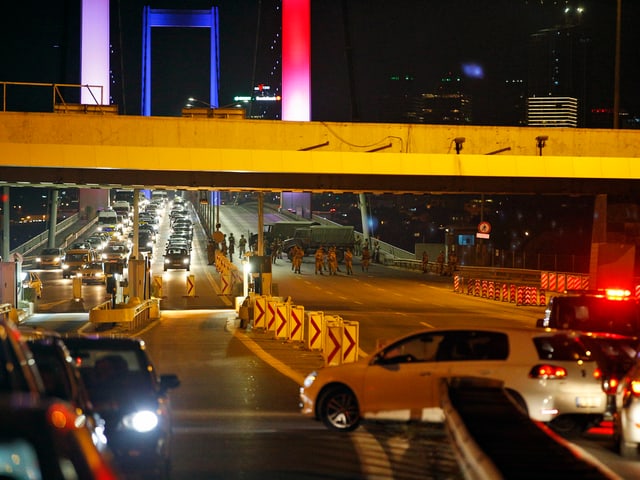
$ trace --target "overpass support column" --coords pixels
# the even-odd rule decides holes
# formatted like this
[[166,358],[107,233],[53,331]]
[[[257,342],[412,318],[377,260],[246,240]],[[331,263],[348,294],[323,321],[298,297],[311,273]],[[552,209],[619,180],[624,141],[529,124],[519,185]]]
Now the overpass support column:
[[3,213],[2,224],[2,245],[1,258],[5,261],[9,261],[10,243],[10,187],[4,186],[2,192],[2,203],[3,201],[2,209]]
[[58,189],[52,189],[50,196],[50,210],[49,219],[48,240],[47,244],[48,248],[53,248],[56,246],[57,222],[57,218],[58,202],[59,194]]
[[366,241],[369,248],[371,247],[371,242],[369,230],[368,215],[368,209],[366,199],[366,195],[363,193],[359,193],[359,200],[360,206],[363,236]]

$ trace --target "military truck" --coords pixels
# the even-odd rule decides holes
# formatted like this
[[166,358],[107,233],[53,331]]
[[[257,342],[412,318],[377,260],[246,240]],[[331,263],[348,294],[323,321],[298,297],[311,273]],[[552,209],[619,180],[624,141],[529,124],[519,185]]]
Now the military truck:
[[347,248],[353,249],[355,238],[354,230],[353,226],[312,225],[311,226],[295,229],[294,236],[283,241],[282,251],[286,253],[291,260],[292,256],[292,250],[295,244],[304,250],[305,255],[313,255],[320,246],[327,248],[332,247],[336,247],[336,254],[338,261],[342,261]]
[[[265,224],[263,232],[263,241],[267,244],[271,244],[274,240],[279,239],[283,241],[294,236],[296,229],[320,224],[317,222],[306,220],[283,220],[270,224]],[[249,244],[254,250],[258,240],[258,234],[252,234],[249,240]]]

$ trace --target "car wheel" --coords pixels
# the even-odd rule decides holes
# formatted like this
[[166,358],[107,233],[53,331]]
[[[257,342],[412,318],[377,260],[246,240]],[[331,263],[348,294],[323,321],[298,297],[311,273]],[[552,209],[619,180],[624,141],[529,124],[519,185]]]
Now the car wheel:
[[356,398],[352,391],[345,387],[332,387],[323,394],[320,403],[319,415],[321,420],[328,428],[341,431],[351,431],[357,428],[361,420],[358,403]]
[[586,424],[584,419],[580,418],[580,416],[566,415],[561,415],[549,423],[549,426],[553,431],[566,438],[574,438],[583,434],[586,429]]
[[639,457],[638,444],[633,442],[627,442],[624,437],[624,434],[614,429],[614,439],[616,443],[617,449],[621,457],[628,459],[636,459]]

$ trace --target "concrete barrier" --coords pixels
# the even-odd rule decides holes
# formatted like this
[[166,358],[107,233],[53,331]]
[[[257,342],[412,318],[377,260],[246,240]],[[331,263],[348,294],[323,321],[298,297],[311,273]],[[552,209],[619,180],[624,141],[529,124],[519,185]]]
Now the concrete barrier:
[[138,299],[132,298],[129,304],[119,304],[116,309],[112,309],[110,301],[104,302],[93,308],[89,313],[89,319],[91,323],[96,325],[105,324],[112,324],[121,326],[130,332],[144,327],[161,316],[159,304],[159,299],[152,299],[142,302]]

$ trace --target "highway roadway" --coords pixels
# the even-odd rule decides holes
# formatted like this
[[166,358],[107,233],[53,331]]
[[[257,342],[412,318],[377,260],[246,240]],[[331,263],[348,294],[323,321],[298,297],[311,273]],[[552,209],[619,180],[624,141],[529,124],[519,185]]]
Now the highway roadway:
[[[319,424],[298,415],[298,384],[305,373],[322,365],[322,356],[290,343],[275,340],[263,332],[239,330],[232,298],[220,294],[219,276],[207,261],[205,233],[197,226],[191,272],[196,277],[196,297],[186,297],[186,271],[162,272],[161,256],[156,255],[152,263],[153,274],[163,275],[162,320],[140,334],[147,342],[160,373],[178,373],[183,383],[174,393],[175,434],[173,479],[274,478],[282,479],[349,478],[462,478],[444,431],[436,426],[369,424],[348,435],[330,432]],[[279,296],[290,296],[295,304],[360,322],[360,355],[370,354],[378,342],[413,330],[457,324],[508,325],[533,325],[542,314],[543,307],[520,307],[453,293],[450,278],[373,264],[367,272],[362,272],[357,261],[354,275],[314,275],[313,258],[306,258],[300,274],[293,274],[289,261],[280,259],[273,266],[273,281]],[[29,322],[61,330],[76,330],[88,319],[87,309],[107,298],[104,286],[83,286],[81,305],[71,299],[71,280],[63,280],[59,271],[41,272],[44,283],[43,296]],[[614,451],[609,430],[604,429],[587,434],[576,443],[623,478],[640,478],[640,463],[621,459]],[[256,211],[246,206],[221,206],[222,231],[239,236],[257,230]],[[165,223],[157,245],[159,249],[167,232]],[[278,353],[272,357],[259,353],[264,350]]]

